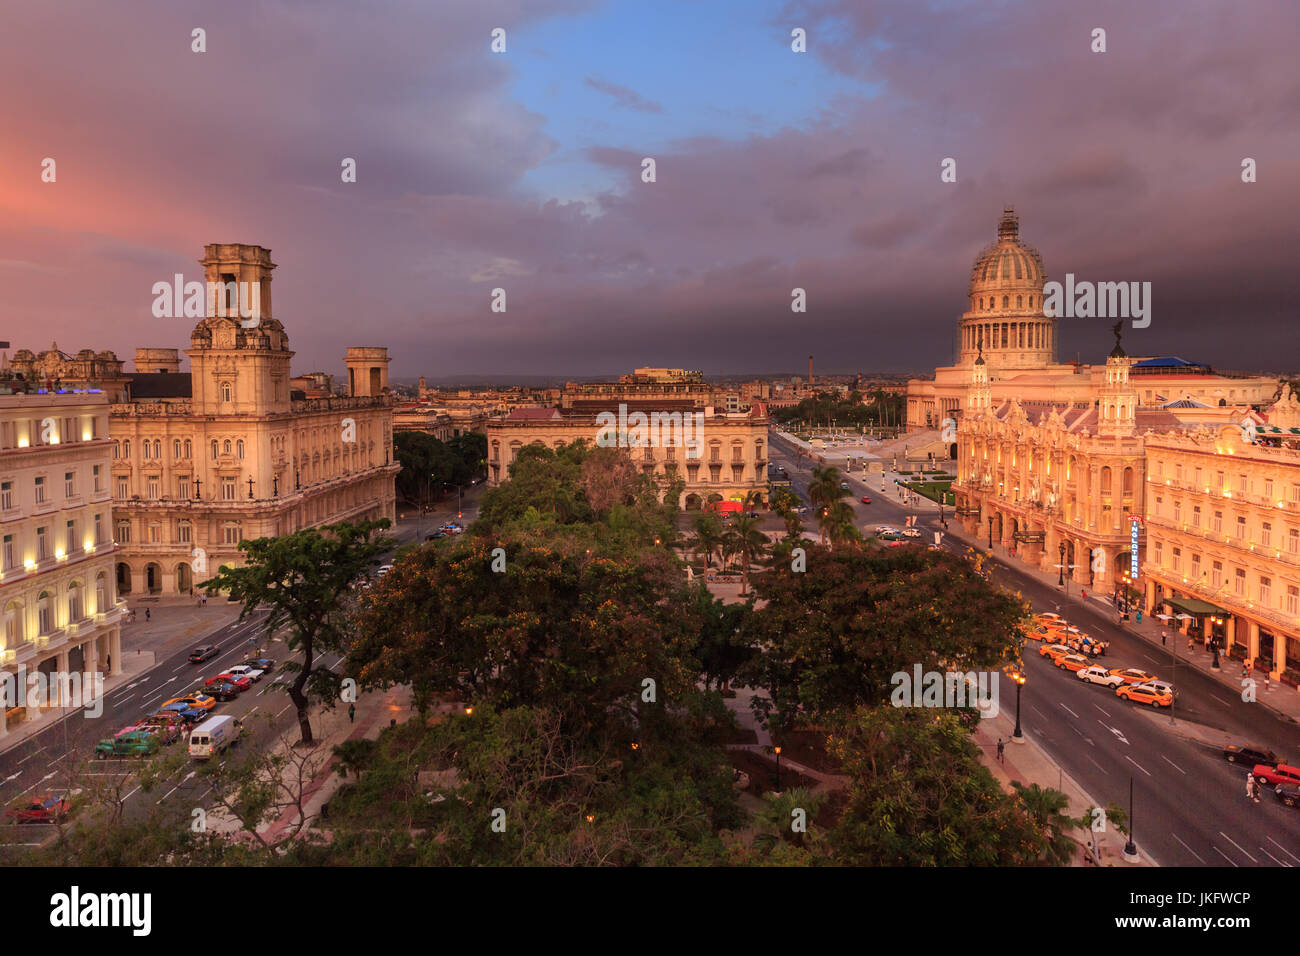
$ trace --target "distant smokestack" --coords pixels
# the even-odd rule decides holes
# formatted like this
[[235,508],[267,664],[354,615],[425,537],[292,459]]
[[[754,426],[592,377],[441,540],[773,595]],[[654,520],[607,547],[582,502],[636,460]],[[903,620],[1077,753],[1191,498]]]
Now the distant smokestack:
[[813,372],[813,357],[811,354],[808,359],[808,382],[810,387],[812,386],[814,381]]

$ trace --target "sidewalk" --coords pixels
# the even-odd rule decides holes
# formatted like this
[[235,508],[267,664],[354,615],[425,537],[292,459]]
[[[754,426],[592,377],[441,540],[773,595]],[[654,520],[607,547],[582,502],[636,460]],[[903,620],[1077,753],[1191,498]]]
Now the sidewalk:
[[[996,717],[980,720],[972,739],[980,749],[980,759],[1007,792],[1014,792],[1010,782],[1017,781],[1024,785],[1037,784],[1042,788],[1055,789],[1065,794],[1069,801],[1066,812],[1072,817],[1080,817],[1091,809],[1110,801],[1100,801],[1086,792],[1068,775],[1026,734],[1024,744],[1013,743],[1014,717],[1000,712]],[[1152,866],[1157,865],[1138,846],[1139,860],[1132,864],[1121,857],[1126,838],[1113,828],[1109,828],[1104,834],[1098,834],[1102,866]],[[1083,844],[1089,840],[1088,831],[1076,830],[1068,835]],[[1005,742],[1003,762],[999,762],[996,755],[998,738]],[[1085,866],[1081,852],[1072,859],[1071,866]]]
[[[308,823],[298,835],[310,829],[320,830],[322,808],[345,781],[336,771],[339,760],[331,750],[346,740],[375,739],[394,721],[402,723],[410,719],[414,712],[411,706],[409,687],[399,686],[386,691],[363,694],[357,702],[355,723],[349,720],[346,705],[338,705],[331,711],[320,711],[312,721],[315,744],[312,753],[319,756],[310,779],[303,787],[303,810]],[[258,831],[267,842],[273,844],[280,840],[297,825],[300,816],[296,806],[289,806],[273,821],[260,827]],[[284,769],[283,778],[291,778],[297,770],[291,761]],[[296,722],[288,731],[296,743],[298,732]],[[293,784],[288,784],[291,793]]]

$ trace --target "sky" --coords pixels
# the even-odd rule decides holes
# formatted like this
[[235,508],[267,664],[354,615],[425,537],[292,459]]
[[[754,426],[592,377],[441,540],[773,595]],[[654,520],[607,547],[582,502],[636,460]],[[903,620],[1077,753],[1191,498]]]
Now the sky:
[[[8,8],[0,64],[0,333],[14,348],[111,349],[128,360],[138,346],[187,348],[193,319],[153,317],[153,285],[178,273],[198,281],[204,244],[244,242],[272,249],[275,315],[290,336],[294,372],[341,371],[346,346],[387,346],[393,377],[617,375],[639,365],[699,368],[710,374],[802,372],[811,353],[820,372],[921,371],[953,362],[972,260],[995,236],[1002,207],[1016,207],[1024,240],[1040,249],[1050,278],[1152,282],[1151,325],[1124,333],[1130,355],[1170,354],[1238,370],[1300,371],[1297,201],[1300,197],[1300,6],[1292,0],[1078,0],[862,2],[858,0],[375,0],[271,0],[263,2],[48,0]],[[1107,319],[1061,318],[1061,358],[1100,362],[1113,343]],[[807,312],[791,312],[793,288],[806,289]],[[956,159],[956,182],[940,181],[943,159]],[[356,182],[342,182],[343,159],[356,160]],[[1106,52],[1092,52],[1094,28],[1106,30]],[[656,182],[641,181],[644,158],[655,159]],[[1256,182],[1241,181],[1244,158],[1256,161]],[[495,288],[505,289],[506,312],[490,310]],[[794,29],[805,30],[807,52],[792,51]],[[205,30],[206,52],[192,51],[194,28]],[[41,181],[44,159],[55,160],[55,182]],[[505,30],[505,52],[492,51],[493,29]]]

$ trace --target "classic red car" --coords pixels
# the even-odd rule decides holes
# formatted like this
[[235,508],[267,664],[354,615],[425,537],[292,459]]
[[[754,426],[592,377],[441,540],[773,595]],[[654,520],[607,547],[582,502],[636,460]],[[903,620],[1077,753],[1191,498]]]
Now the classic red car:
[[65,798],[47,794],[37,798],[28,800],[6,811],[5,817],[19,823],[51,823],[60,820],[67,814],[68,804]]
[[872,499],[868,496],[862,496],[861,503],[866,504],[872,504]]
[[244,691],[251,687],[252,682],[250,678],[234,674],[224,673],[206,681],[204,687],[209,688],[218,684],[227,683],[235,685],[240,691]]
[[1278,784],[1300,785],[1300,768],[1284,764],[1273,766],[1265,764],[1260,764],[1255,766],[1252,772],[1254,776],[1261,784],[1274,786]]

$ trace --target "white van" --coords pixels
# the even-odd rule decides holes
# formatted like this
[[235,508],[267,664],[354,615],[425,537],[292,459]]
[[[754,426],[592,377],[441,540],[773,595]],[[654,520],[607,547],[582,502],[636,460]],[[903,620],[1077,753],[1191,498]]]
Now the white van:
[[209,718],[194,728],[189,737],[189,755],[197,759],[207,759],[236,742],[242,729],[239,721],[230,714]]

